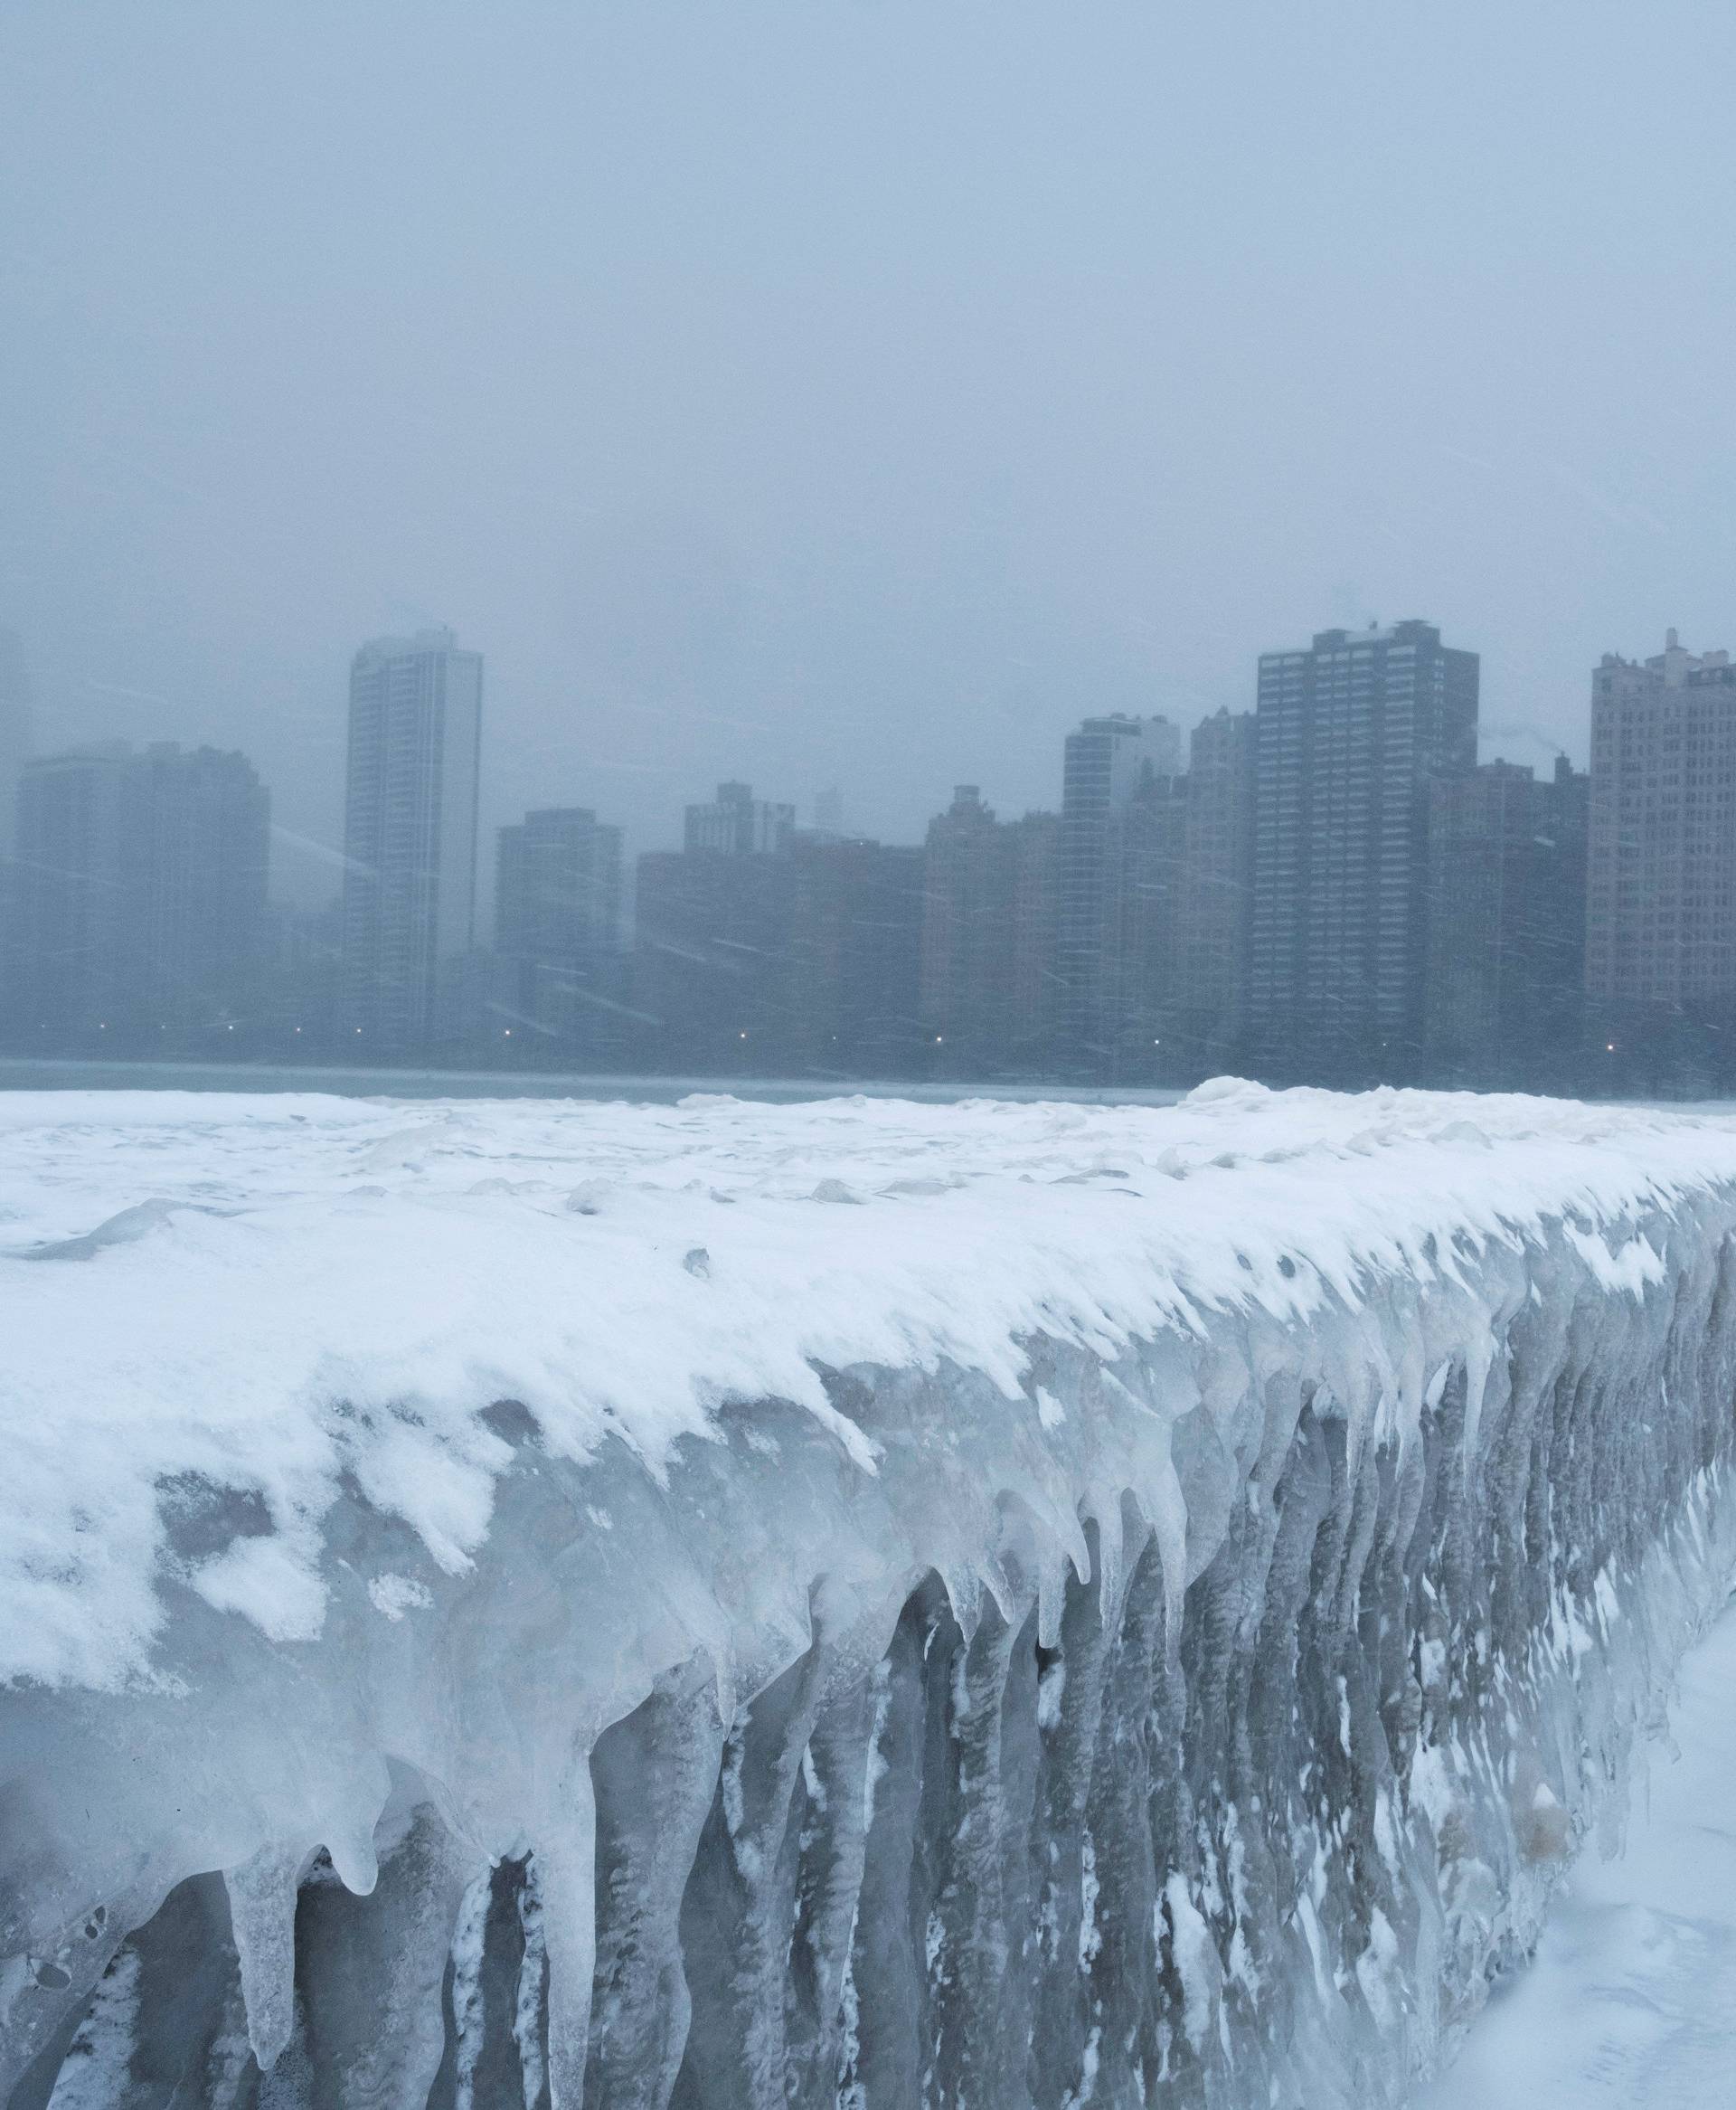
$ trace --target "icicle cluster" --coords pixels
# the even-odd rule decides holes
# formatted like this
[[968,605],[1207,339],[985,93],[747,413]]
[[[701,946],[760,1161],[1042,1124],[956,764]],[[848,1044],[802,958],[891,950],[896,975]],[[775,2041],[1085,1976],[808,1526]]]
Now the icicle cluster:
[[[1593,1231],[1572,1218],[1321,1296],[1307,1320],[1227,1306],[1118,1350],[1034,1334],[1020,1402],[972,1371],[863,1366],[823,1371],[829,1404],[872,1450],[873,1471],[810,1409],[774,1398],[727,1405],[658,1472],[618,1440],[581,1462],[552,1453],[530,1412],[505,1402],[488,1418],[511,1457],[476,1565],[456,1575],[353,1486],[325,1522],[329,1610],[316,1639],[282,1644],[175,1582],[150,1680],[120,1693],[21,1688],[5,1697],[0,2102],[44,2105],[730,2110],[1393,2104],[1529,1942],[1563,1857],[1624,1795],[1632,1746],[1674,1660],[1730,1574],[1736,1538],[1723,1500],[1736,1385],[1731,1193],[1715,1187]],[[188,1490],[184,1528],[212,1528]]]

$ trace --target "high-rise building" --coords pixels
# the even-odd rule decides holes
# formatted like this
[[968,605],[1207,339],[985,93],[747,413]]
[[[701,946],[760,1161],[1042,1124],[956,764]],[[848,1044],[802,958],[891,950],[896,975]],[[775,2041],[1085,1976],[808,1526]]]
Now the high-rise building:
[[1028,1076],[1050,1074],[1056,1065],[1061,988],[1058,960],[1061,821],[1055,812],[1033,810],[1005,825],[1012,871],[1013,927],[1013,966],[1008,1057],[1014,1073]]
[[1087,720],[1066,739],[1061,828],[1057,956],[1061,1012],[1060,1030],[1065,1059],[1072,1066],[1100,1073],[1113,1064],[1120,1025],[1111,1014],[1107,947],[1117,910],[1114,889],[1116,822],[1141,787],[1180,773],[1180,739],[1177,728],[1162,716],[1138,718],[1118,714]]
[[1256,730],[1255,714],[1222,709],[1195,726],[1191,737],[1187,776],[1180,1004],[1175,1031],[1185,1063],[1205,1073],[1219,1071],[1237,1059],[1243,1037],[1252,915]]
[[1736,667],[1725,650],[1696,656],[1683,648],[1672,629],[1664,652],[1637,664],[1607,654],[1593,676],[1589,904],[1586,958],[1586,993],[1599,1022],[1618,1044],[1627,1034],[1669,1031],[1672,1018],[1724,1030],[1736,1016]]
[[720,784],[713,802],[690,805],[686,808],[684,847],[688,854],[702,852],[742,855],[775,853],[788,847],[797,827],[795,806],[754,800],[750,785],[734,781]]
[[1329,1078],[1367,1074],[1408,1074],[1421,1059],[1428,931],[1428,818],[1430,784],[1438,779],[1475,768],[1479,661],[1474,653],[1445,647],[1435,626],[1414,620],[1358,633],[1335,629],[1316,634],[1309,648],[1260,657],[1257,715],[1254,888],[1248,1023],[1254,1055],[1268,1067]]
[[907,1076],[921,1058],[919,989],[923,901],[922,849],[854,838],[819,840],[797,837],[788,856],[795,876],[788,972],[786,1063],[800,1074],[842,1077]]
[[236,1028],[250,1032],[260,1027],[269,835],[269,798],[243,755],[161,743],[142,752],[115,744],[26,762],[18,796],[16,958],[20,987],[12,1031],[28,1046],[159,1047]]
[[924,854],[920,1016],[932,1070],[960,1077],[1038,1074],[1052,1061],[1059,819],[1054,814],[1029,813],[1012,822],[999,821],[974,785],[956,787],[950,809],[929,822]]
[[1012,1037],[1015,941],[1011,837],[973,784],[956,786],[950,808],[929,822],[924,849],[920,1005],[924,1037],[937,1051],[935,1067],[962,1076],[987,1074],[1008,1063]]
[[522,822],[499,829],[495,901],[495,950],[505,979],[505,1006],[534,1031],[575,1047],[600,1052],[614,1046],[620,1010],[617,983],[620,948],[622,837],[618,827],[600,823],[590,809],[532,810]]
[[637,862],[631,1002],[642,1039],[643,1058],[656,1070],[706,1074],[774,1067],[783,1061],[789,1024],[788,968],[795,894],[794,862],[788,850],[734,855],[722,850],[645,853]]
[[644,853],[637,872],[632,995],[644,1058],[659,1069],[706,1074],[774,1066],[787,1061],[790,1035],[789,967],[797,878],[789,853],[796,831],[794,805],[756,800],[749,785],[730,781],[718,787],[716,800],[686,808],[683,851]]
[[1118,1083],[1143,1083],[1164,1078],[1186,1063],[1179,1040],[1184,1021],[1184,931],[1188,785],[1183,774],[1146,773],[1109,818],[1101,960],[1102,1000],[1096,1038],[1104,1053],[1098,1073]]
[[1431,788],[1429,834],[1430,906],[1425,1023],[1432,1080],[1486,1087],[1571,1088],[1577,1076],[1581,1026],[1586,898],[1588,780],[1561,756],[1550,778],[1539,781],[1529,768],[1500,761],[1437,781]]
[[350,684],[344,906],[346,1006],[351,1031],[364,1047],[400,1050],[453,1037],[460,1027],[457,1012],[475,941],[482,659],[476,652],[460,650],[449,629],[369,642],[354,656]]
[[[33,751],[31,695],[22,647],[15,633],[0,629],[0,859],[10,856],[14,848],[18,790],[24,763]],[[4,875],[0,875],[0,903],[5,898],[5,884]]]
[[[657,1068],[702,1074],[782,1071],[810,1074],[907,1074],[920,1058],[919,984],[922,852],[791,830],[788,808],[761,807],[751,828],[711,838],[689,811],[691,850],[643,855],[638,863],[632,996],[644,1056]],[[744,787],[725,787],[718,806],[746,811],[756,805]],[[739,848],[742,841],[776,847]]]

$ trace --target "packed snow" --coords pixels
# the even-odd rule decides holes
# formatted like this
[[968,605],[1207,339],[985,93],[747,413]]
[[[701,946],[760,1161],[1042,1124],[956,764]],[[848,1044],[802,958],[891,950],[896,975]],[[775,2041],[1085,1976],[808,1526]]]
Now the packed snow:
[[197,2104],[284,2103],[964,2105],[1396,2102],[1454,2043],[1495,1973],[1525,1951],[1574,1841],[1618,1803],[1635,1731],[1736,1564],[1729,1505],[1736,1122],[1513,1098],[1266,1091],[1226,1079],[1167,1110],[844,1099],[773,1107],[706,1095],[664,1106],[78,1093],[0,1095],[0,2101],[146,2101],[156,2073]]
[[1420,2099],[1417,2110],[1727,2110],[1732,2097],[1732,2018],[1736,2016],[1736,1798],[1731,1779],[1736,1746],[1736,1608],[1731,1608],[1683,1661],[1665,1737],[1647,1755],[1620,1850],[1607,1857],[1587,1850],[1558,1893],[1534,1960],[1496,1992],[1447,2077]]

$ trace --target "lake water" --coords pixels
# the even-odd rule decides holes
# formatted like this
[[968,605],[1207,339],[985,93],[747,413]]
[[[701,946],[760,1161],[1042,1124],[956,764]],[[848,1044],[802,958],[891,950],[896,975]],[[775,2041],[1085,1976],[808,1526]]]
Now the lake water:
[[960,1083],[753,1078],[664,1077],[588,1073],[479,1072],[311,1065],[176,1063],[162,1064],[0,1058],[0,1090],[164,1090],[235,1093],[313,1092],[368,1098],[417,1099],[537,1097],[670,1104],[693,1093],[719,1093],[747,1100],[780,1103],[857,1094],[943,1104],[969,1099],[1163,1106],[1183,1097],[1179,1091]]

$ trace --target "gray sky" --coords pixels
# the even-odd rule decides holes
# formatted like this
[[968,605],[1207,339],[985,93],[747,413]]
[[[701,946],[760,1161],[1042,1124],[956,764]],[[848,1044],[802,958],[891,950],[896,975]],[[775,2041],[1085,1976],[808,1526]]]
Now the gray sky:
[[[22,633],[35,677],[39,747],[117,734],[238,743],[255,758],[290,829],[328,840],[338,824],[347,658],[363,637],[442,619],[486,655],[486,797],[492,822],[535,803],[591,803],[644,847],[675,838],[681,805],[728,774],[802,804],[836,781],[852,826],[908,840],[963,779],[1007,811],[1058,800],[1061,736],[1084,709],[1247,707],[1256,653],[1330,624],[1425,614],[1484,657],[1486,751],[1538,762],[1556,740],[1582,758],[1587,668],[1601,650],[1736,644],[1736,156],[1730,146],[1736,7],[1722,0],[0,0],[0,620]],[[292,850],[279,882],[317,898],[333,872]]]

